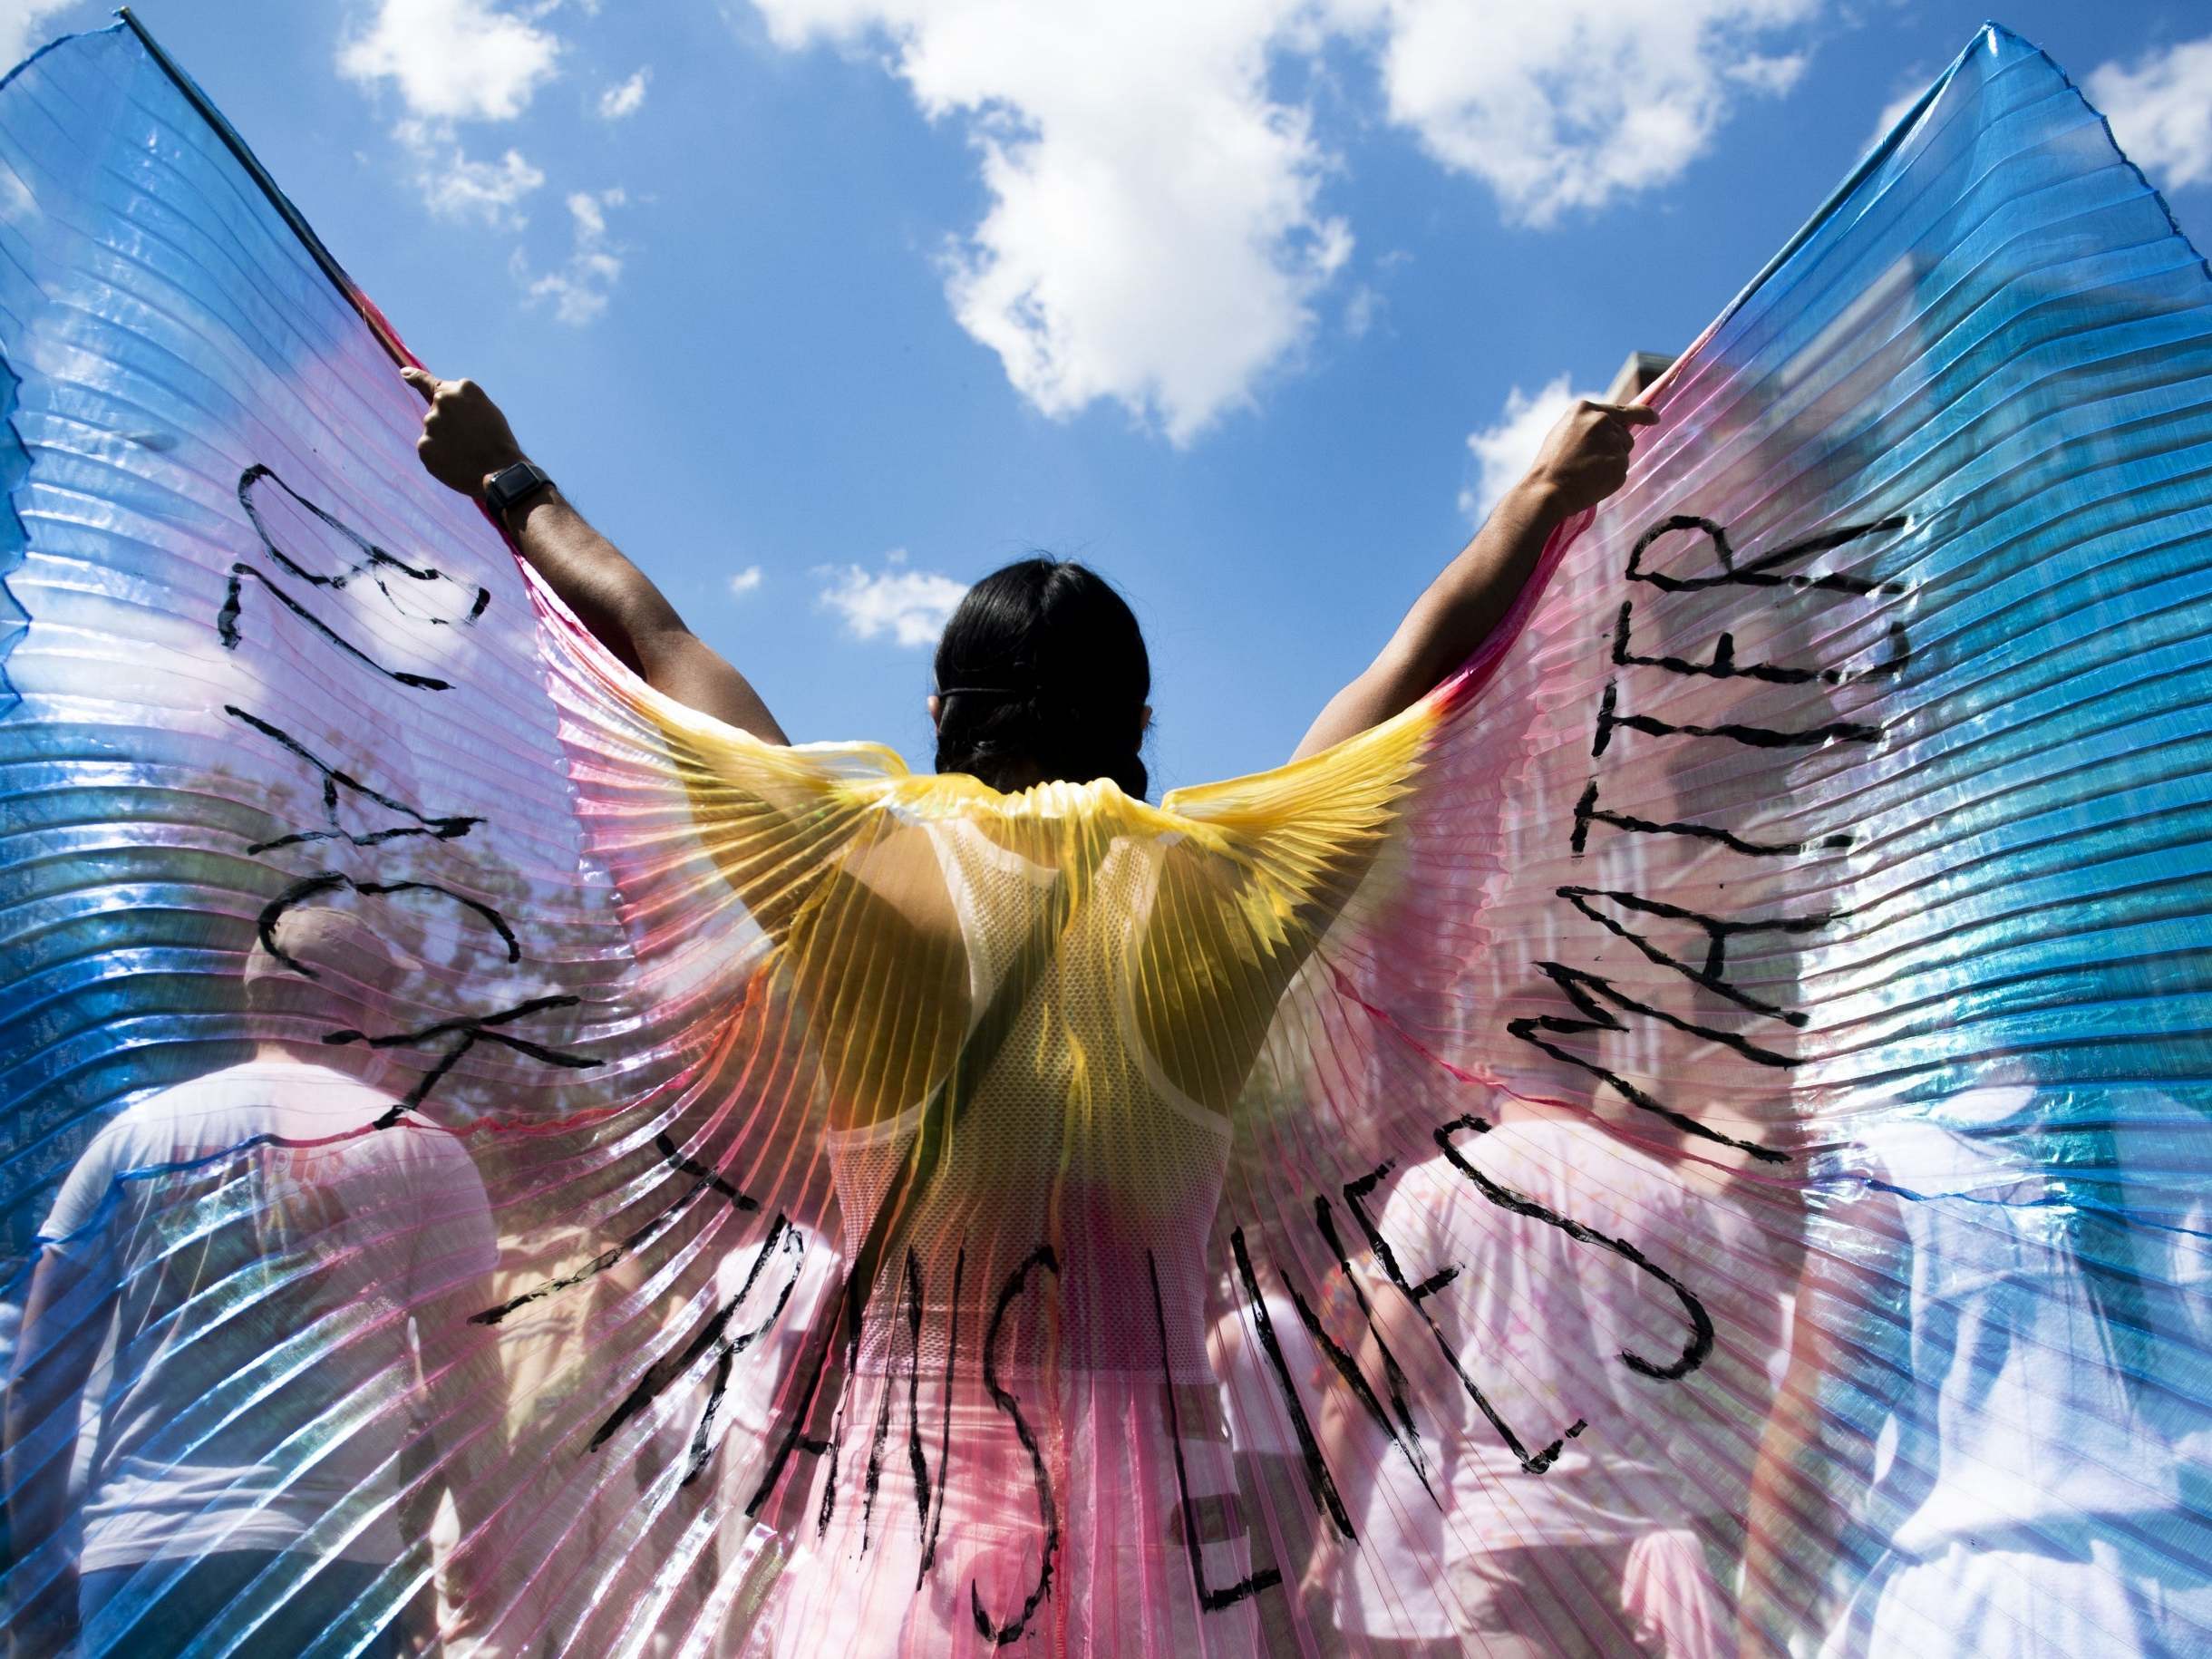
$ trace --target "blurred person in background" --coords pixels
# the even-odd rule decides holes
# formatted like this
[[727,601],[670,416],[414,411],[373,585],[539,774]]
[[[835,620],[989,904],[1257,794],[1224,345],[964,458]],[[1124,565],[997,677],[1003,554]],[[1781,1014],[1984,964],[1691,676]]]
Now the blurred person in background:
[[[482,1542],[471,1472],[503,1451],[504,1386],[489,1333],[468,1316],[484,1306],[497,1251],[484,1188],[461,1140],[396,1111],[378,1049],[321,1039],[352,1030],[412,966],[344,908],[290,909],[266,925],[245,962],[246,1002],[260,1040],[250,1060],[141,1099],[102,1129],[63,1184],[43,1231],[5,1406],[8,1514],[16,1551],[10,1637],[16,1654],[121,1652],[149,1659],[250,1630],[255,1652],[291,1653],[344,1630],[356,1654],[394,1654],[422,1548],[403,1535],[402,1453],[407,1446],[455,1502],[462,1538]],[[69,1479],[88,1396],[94,1395],[97,1442],[76,1517]],[[443,1575],[467,1571],[451,1553],[435,1564]]]
[[2042,1084],[2024,1054],[1979,1058],[1970,1085],[1915,1116],[1887,1115],[1818,1173],[1835,1200],[1814,1210],[1788,1370],[1769,1421],[1751,1498],[1740,1635],[1743,1654],[1989,1655],[2115,1654],[2178,1659],[2212,1644],[2212,1511],[2207,1509],[2212,1436],[2201,1402],[2212,1321],[2207,1313],[2201,1117],[2142,1085]]
[[[1450,1131],[1451,1149],[1405,1171],[1382,1205],[1375,1229],[1395,1255],[1397,1277],[1373,1267],[1367,1295],[1375,1317],[1359,1362],[1373,1382],[1384,1344],[1407,1372],[1415,1399],[1453,1402],[1461,1421],[1431,1426],[1423,1443],[1457,1446],[1449,1466],[1429,1470],[1429,1490],[1340,1388],[1322,1410],[1324,1452],[1333,1468],[1373,1470],[1358,1561],[1324,1530],[1306,1575],[1309,1596],[1336,1576],[1339,1626],[1377,1650],[1424,1654],[1477,1651],[1499,1659],[1683,1657],[1724,1652],[1732,1635],[1725,1601],[1702,1548],[1703,1513],[1719,1500],[1681,1455],[1682,1430],[1717,1341],[1666,1283],[1573,1227],[1627,1244],[1692,1292],[1703,1312],[1716,1249],[1712,1208],[1674,1168],[1674,1137],[1599,1121],[1588,1072],[1526,1043],[1512,1075],[1518,1090],[1470,1091],[1470,1120]],[[1411,1624],[1382,1574],[1362,1564],[1404,1551],[1409,1584],[1442,1568],[1446,1593],[1423,1603],[1454,1622]],[[1499,1024],[1564,1012],[1549,992],[1515,992],[1499,1005]],[[1523,1444],[1517,1453],[1443,1363],[1439,1336],[1453,1347],[1459,1369]],[[1397,1279],[1428,1289],[1417,1310]]]

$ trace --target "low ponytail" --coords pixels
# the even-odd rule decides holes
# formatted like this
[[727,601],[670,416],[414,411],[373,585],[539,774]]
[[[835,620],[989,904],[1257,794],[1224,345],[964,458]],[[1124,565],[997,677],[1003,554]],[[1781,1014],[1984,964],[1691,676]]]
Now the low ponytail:
[[1150,688],[1149,658],[1136,618],[1125,602],[1104,579],[1081,564],[1033,557],[994,572],[969,590],[946,627],[935,661],[939,706],[936,765],[939,772],[964,772],[1003,791],[1048,780],[1082,783],[1109,778],[1133,799],[1144,796],[1150,781],[1140,756]]

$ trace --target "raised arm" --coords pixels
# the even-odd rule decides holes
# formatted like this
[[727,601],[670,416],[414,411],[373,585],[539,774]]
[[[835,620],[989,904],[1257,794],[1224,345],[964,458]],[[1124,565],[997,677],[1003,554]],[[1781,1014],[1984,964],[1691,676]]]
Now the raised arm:
[[1404,711],[1464,662],[1505,615],[1530,575],[1553,529],[1617,490],[1625,480],[1635,427],[1654,423],[1658,414],[1649,408],[1581,401],[1555,426],[1532,468],[1502,499],[1470,541],[1421,595],[1373,663],[1331,700],[1301,742],[1293,758],[1302,758],[1357,734]]
[[[1418,1398],[1454,1400],[1460,1384],[1441,1364],[1415,1305],[1383,1278],[1379,1267],[1366,1275],[1371,1313],[1355,1363],[1373,1387],[1385,1375],[1385,1353],[1402,1357],[1409,1366]],[[1369,1498],[1375,1484],[1388,1478],[1383,1466],[1391,1457],[1404,1455],[1372,1425],[1347,1387],[1327,1386],[1320,1408],[1317,1437],[1323,1466],[1336,1477],[1341,1495],[1354,1516],[1374,1512]],[[1325,1517],[1316,1519],[1311,1552],[1296,1594],[1308,1620],[1324,1626],[1329,1604],[1336,1595],[1347,1545]]]
[[[1824,1212],[1829,1241],[1813,1240],[1798,1289],[1788,1367],[1762,1433],[1748,1493],[1737,1652],[1742,1655],[1788,1654],[1795,1635],[1817,1634],[1849,1517],[1872,1480],[1879,1431],[1910,1379],[1909,1331],[1903,1325],[1893,1286],[1910,1275],[1909,1239],[1895,1200],[1870,1189]],[[1868,1259],[1891,1262],[1889,1280],[1837,1247],[1842,1239]]]
[[[523,498],[508,511],[504,526],[523,555],[597,638],[658,691],[691,707],[770,742],[789,742],[758,694],[738,671],[692,633],[659,588],[578,513],[554,485]],[[417,450],[427,471],[448,488],[480,500],[488,479],[525,458],[502,412],[473,381],[440,379],[411,367],[402,374],[429,403]]]

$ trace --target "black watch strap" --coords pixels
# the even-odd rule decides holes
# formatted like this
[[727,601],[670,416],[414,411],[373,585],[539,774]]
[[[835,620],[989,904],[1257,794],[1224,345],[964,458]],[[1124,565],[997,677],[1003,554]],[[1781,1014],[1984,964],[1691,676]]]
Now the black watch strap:
[[524,499],[552,483],[550,476],[532,462],[525,460],[510,465],[491,475],[484,483],[483,497],[486,506],[495,519],[503,519],[507,512]]

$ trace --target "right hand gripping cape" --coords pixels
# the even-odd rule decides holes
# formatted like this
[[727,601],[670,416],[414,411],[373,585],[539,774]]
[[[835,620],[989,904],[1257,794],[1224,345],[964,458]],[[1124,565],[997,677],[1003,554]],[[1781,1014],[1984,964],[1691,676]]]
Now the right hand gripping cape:
[[1305,762],[1143,803],[1101,781],[1001,794],[856,743],[770,747],[657,696],[597,645],[471,509],[422,475],[398,340],[195,87],[131,24],[57,43],[0,85],[0,348],[9,370],[0,816],[10,1627],[30,1651],[361,1654],[390,1635],[494,1654],[1361,1654],[1390,1643],[1585,1654],[2185,1651],[2208,1643],[2206,1108],[2212,1103],[2212,280],[2160,201],[2059,70],[2013,35],[1986,29],[1658,384],[1626,488],[1557,537],[1505,622],[1454,676],[1402,717]]

